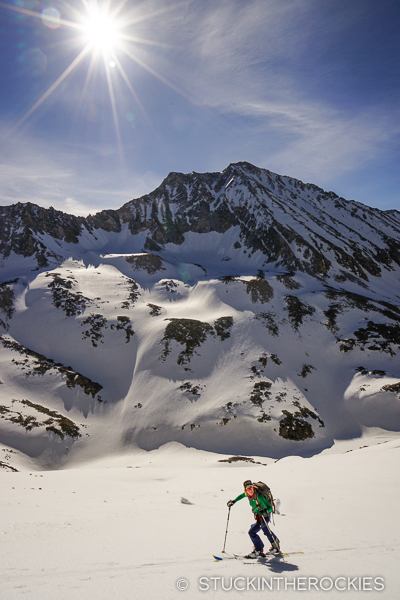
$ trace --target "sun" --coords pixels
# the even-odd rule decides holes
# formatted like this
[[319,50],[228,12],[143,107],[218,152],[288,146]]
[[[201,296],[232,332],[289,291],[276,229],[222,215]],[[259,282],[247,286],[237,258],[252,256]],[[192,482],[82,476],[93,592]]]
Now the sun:
[[86,42],[94,52],[112,52],[116,47],[120,40],[117,22],[113,18],[111,15],[106,12],[102,12],[96,7],[88,11],[88,14],[83,24],[83,35]]
[[[119,118],[119,108],[122,93],[119,81],[123,81],[134,100],[147,119],[145,108],[140,100],[129,75],[124,66],[132,62],[178,93],[184,95],[177,87],[143,58],[143,54],[137,50],[140,45],[145,45],[149,48],[154,47],[167,47],[164,43],[135,35],[136,24],[155,18],[179,7],[180,3],[164,6],[158,10],[148,10],[143,12],[143,5],[130,6],[129,0],[82,0],[83,8],[75,9],[67,1],[60,8],[48,7],[39,12],[0,0],[0,7],[5,8],[36,21],[36,28],[45,27],[53,31],[56,36],[59,29],[70,29],[71,37],[64,43],[66,51],[68,46],[78,48],[78,53],[69,64],[20,118],[11,130],[10,136],[37,111],[70,75],[79,69],[86,68],[86,78],[81,90],[80,106],[83,106],[90,84],[96,80],[96,72],[100,69],[104,70],[118,145],[122,154],[122,142]],[[71,19],[65,18],[70,15]]]

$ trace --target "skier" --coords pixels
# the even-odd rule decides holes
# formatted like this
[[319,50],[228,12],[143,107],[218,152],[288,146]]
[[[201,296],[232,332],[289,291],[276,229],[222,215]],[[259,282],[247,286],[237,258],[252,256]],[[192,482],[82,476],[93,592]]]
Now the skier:
[[253,551],[245,558],[252,558],[265,557],[264,551],[264,545],[258,533],[261,529],[267,537],[271,544],[270,552],[276,554],[280,554],[280,547],[279,540],[269,527],[270,515],[273,510],[272,506],[262,494],[258,493],[253,484],[250,480],[246,480],[243,485],[245,491],[233,500],[229,500],[227,504],[230,507],[243,498],[247,497],[252,508],[256,521],[250,528],[248,533],[254,545]]

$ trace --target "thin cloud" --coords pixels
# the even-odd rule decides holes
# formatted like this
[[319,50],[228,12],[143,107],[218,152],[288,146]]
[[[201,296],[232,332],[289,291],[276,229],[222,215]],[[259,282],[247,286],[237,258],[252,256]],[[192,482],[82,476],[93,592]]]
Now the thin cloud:
[[254,129],[269,135],[279,135],[280,149],[272,151],[265,150],[263,160],[268,164],[268,168],[289,174],[322,180],[326,180],[339,172],[344,173],[360,168],[383,153],[400,132],[400,125],[393,127],[394,115],[386,114],[373,108],[364,110],[357,114],[347,115],[328,107],[314,103],[292,104],[259,102],[257,103],[245,103],[241,106],[242,114],[252,118]]
[[65,145],[61,152],[57,143],[40,141],[20,136],[17,140],[8,146],[8,152],[0,157],[0,176],[1,186],[0,205],[6,206],[18,202],[24,203],[29,202],[45,207],[51,207],[72,214],[85,216],[105,209],[118,208],[133,198],[146,194],[159,184],[162,178],[152,171],[141,176],[133,173],[122,181],[120,174],[116,169],[103,172],[99,166],[101,159],[111,163],[117,155],[113,149],[102,148],[97,151],[92,147],[78,147]]
[[38,156],[27,155],[29,156],[19,158],[18,161],[12,158],[5,159],[3,156],[0,166],[1,193],[0,202],[3,206],[17,202],[29,202],[43,204],[53,201],[57,202],[63,194],[59,191],[63,187],[63,183],[70,177],[70,173],[62,170],[53,165],[47,160],[41,161]]
[[[309,97],[301,76],[296,71],[294,57],[300,52],[306,51],[309,43],[308,32],[321,26],[314,13],[315,0],[293,0],[288,2],[257,0],[244,3],[233,0],[212,5],[208,3],[204,11],[199,9],[196,15],[196,26],[184,40],[187,49],[185,61],[176,73],[180,85],[190,89],[198,104],[230,118],[243,120],[240,130],[245,134],[264,139],[264,149],[259,156],[259,165],[289,173],[291,169],[300,176],[326,181],[335,174],[348,172],[359,168],[391,148],[399,133],[397,108],[385,105],[359,106],[357,110],[317,97]],[[350,8],[345,7],[330,17],[330,35],[349,30],[358,13]],[[325,45],[323,31],[319,37],[319,47],[313,47],[314,52],[321,51]],[[256,140],[259,149],[262,144]]]

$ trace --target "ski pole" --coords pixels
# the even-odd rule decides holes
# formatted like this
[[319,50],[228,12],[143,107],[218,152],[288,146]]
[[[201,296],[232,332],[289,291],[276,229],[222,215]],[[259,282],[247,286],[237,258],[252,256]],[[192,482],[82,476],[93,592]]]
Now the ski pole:
[[[276,537],[271,531],[269,527],[268,522],[263,515],[260,515],[265,526],[269,532],[272,537],[274,537],[276,542]],[[279,552],[280,551],[279,549],[279,545],[278,548]],[[278,542],[279,544],[279,539]]]
[[268,520],[267,522],[264,516],[265,515],[260,515],[263,521],[265,526],[271,534],[271,531],[268,524]]
[[228,510],[228,513],[227,522],[225,535],[224,544],[223,548],[222,553],[225,553],[226,539],[227,538],[228,526],[230,514],[231,506],[230,506]]

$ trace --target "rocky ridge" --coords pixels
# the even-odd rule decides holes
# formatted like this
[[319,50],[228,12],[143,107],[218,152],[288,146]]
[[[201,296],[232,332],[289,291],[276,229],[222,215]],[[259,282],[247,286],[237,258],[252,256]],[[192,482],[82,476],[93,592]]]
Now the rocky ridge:
[[[358,436],[364,426],[400,430],[399,386],[400,314],[400,212],[374,209],[288,177],[284,177],[246,163],[236,163],[219,173],[196,174],[171,173],[156,190],[119,208],[83,218],[25,203],[0,208],[0,406],[0,442],[51,466],[62,464],[76,454],[103,452],[133,444],[149,449],[173,440],[204,449],[263,455],[305,454],[330,445],[335,437]],[[48,417],[44,422],[35,417],[39,410]],[[54,431],[55,422],[69,425]],[[69,434],[85,429],[85,436]]]
[[382,211],[365,206],[357,202],[344,200],[332,192],[325,192],[317,186],[279,175],[246,163],[231,164],[223,173],[192,174],[171,173],[154,192],[129,202],[117,211],[108,210],[83,218],[29,204],[19,204],[0,208],[0,252],[6,259],[11,252],[26,257],[35,256],[38,268],[48,266],[48,259],[57,258],[57,253],[46,245],[45,235],[69,245],[77,244],[84,231],[95,241],[97,231],[120,233],[125,223],[133,236],[142,233],[147,234],[143,249],[152,252],[161,252],[165,244],[183,245],[188,232],[200,234],[214,232],[222,234],[235,227],[239,228],[239,243],[250,255],[259,250],[265,257],[263,266],[274,264],[289,270],[300,270],[321,277],[331,276],[335,266],[343,271],[366,281],[371,277],[379,277],[383,269],[392,270],[400,265],[400,213],[394,210]]

